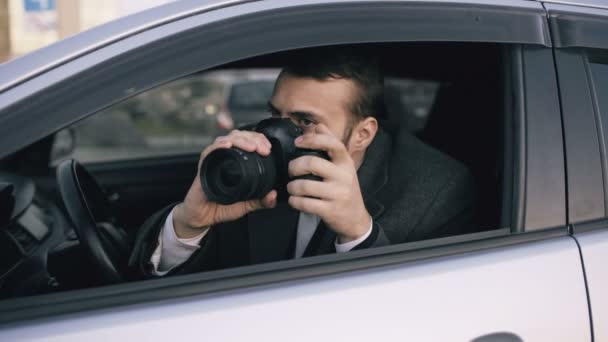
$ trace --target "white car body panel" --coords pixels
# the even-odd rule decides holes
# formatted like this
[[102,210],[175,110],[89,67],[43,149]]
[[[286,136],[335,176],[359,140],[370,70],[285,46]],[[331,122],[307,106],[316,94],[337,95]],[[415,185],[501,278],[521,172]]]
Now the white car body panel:
[[446,257],[402,265],[270,286],[253,288],[205,297],[195,297],[184,300],[133,306],[66,316],[44,321],[35,321],[8,328],[0,332],[0,341],[36,340],[45,341],[166,341],[196,338],[211,341],[244,341],[248,340],[287,341],[469,341],[479,336],[497,332],[512,332],[526,341],[591,341],[586,292],[579,252],[575,241],[569,236],[546,241],[457,256]]
[[584,263],[593,322],[595,341],[608,341],[608,269],[605,264],[608,260],[608,231],[603,230],[599,231],[592,231],[575,235],[579,243]]

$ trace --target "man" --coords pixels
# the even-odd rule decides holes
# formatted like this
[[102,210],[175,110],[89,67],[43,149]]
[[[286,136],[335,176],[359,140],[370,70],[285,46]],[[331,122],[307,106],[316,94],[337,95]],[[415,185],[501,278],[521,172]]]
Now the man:
[[[284,68],[277,79],[269,107],[272,116],[290,119],[306,133],[294,141],[298,147],[326,151],[331,160],[310,156],[294,159],[288,164],[291,177],[310,174],[321,177],[322,181],[299,179],[290,181],[287,186],[288,203],[277,203],[277,192],[272,190],[262,198],[228,205],[210,202],[201,189],[198,172],[183,202],[169,207],[149,218],[139,231],[129,264],[142,276],[161,276],[169,274],[179,274],[353,250],[442,236],[456,232],[465,223],[472,206],[472,182],[466,168],[458,162],[425,145],[407,133],[397,134],[393,139],[380,127],[377,117],[384,117],[383,78],[377,62],[371,56],[346,48],[319,48],[292,60],[293,64]],[[271,145],[264,135],[255,132],[235,130],[228,135],[218,138],[200,154],[199,168],[207,155],[215,149],[235,147],[265,156],[270,153]]]

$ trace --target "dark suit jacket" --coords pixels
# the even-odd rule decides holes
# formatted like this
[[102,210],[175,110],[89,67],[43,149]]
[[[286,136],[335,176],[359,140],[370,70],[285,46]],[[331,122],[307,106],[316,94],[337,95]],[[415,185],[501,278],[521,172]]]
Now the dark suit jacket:
[[[358,171],[359,180],[366,207],[373,218],[373,228],[371,236],[354,249],[360,249],[444,236],[457,233],[463,228],[472,210],[474,189],[470,174],[462,164],[423,143],[406,132],[401,132],[393,139],[381,129],[366,152],[365,159]],[[279,203],[276,208],[253,212],[238,220],[217,225],[211,228],[201,242],[201,247],[183,264],[173,270],[168,274],[180,274],[282,260],[293,258],[295,247],[298,212],[284,203]],[[151,275],[150,257],[156,247],[160,230],[173,204],[150,217],[138,231],[133,251],[128,264],[138,277]],[[321,222],[303,256],[311,256],[335,252],[334,241],[337,235]]]

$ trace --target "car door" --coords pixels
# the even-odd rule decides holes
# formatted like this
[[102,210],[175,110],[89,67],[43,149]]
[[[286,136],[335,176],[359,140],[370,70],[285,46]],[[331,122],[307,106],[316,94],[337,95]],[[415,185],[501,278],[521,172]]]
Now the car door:
[[[130,20],[151,20],[163,13],[173,13],[173,19],[140,28],[138,32],[103,44],[27,80],[16,81],[0,95],[0,136],[12,145],[3,147],[3,155],[116,101],[170,79],[238,59],[293,48],[334,44],[390,41],[489,42],[505,44],[505,60],[508,116],[505,120],[507,149],[506,210],[508,226],[480,233],[347,253],[267,264],[27,298],[7,300],[0,303],[1,321],[11,323],[1,328],[0,339],[92,340],[196,338],[225,340],[262,339],[270,341],[299,340],[410,340],[422,341],[507,340],[591,341],[591,328],[583,270],[576,241],[568,234],[566,210],[566,181],[557,83],[545,11],[539,2],[503,0],[485,4],[479,1],[285,1],[271,0],[195,11],[196,1],[186,1],[152,10]],[[44,107],[45,123],[35,122],[25,128],[15,117],[32,118],[41,116]],[[90,38],[117,27],[110,25],[88,34]],[[33,61],[35,56],[14,64],[15,70]],[[56,49],[68,47],[70,41],[57,45]]]
[[587,7],[546,4],[555,38],[556,59],[564,119],[568,184],[568,214],[575,238],[580,246],[588,289],[589,307],[593,323],[594,341],[608,341],[608,328],[605,323],[608,318],[608,297],[605,290],[608,285],[608,274],[604,262],[608,255],[607,190],[608,170],[606,157],[608,118],[608,38],[608,5],[597,2],[595,8]]

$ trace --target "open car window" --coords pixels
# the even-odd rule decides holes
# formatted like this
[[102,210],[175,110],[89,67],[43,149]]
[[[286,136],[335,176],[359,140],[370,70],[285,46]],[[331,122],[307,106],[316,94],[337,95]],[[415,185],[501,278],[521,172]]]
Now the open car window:
[[[376,228],[388,226],[382,237],[392,245],[476,233],[503,233],[510,224],[510,189],[505,185],[513,163],[506,151],[511,128],[504,96],[509,92],[504,74],[510,68],[503,60],[508,47],[498,44],[394,44],[367,45],[376,49],[385,75],[382,99],[386,112],[377,119],[380,126],[379,141],[385,141],[381,148],[368,153],[366,167],[372,176],[361,180],[363,189],[374,186],[383,202],[368,202],[376,197],[365,198]],[[48,148],[50,169],[58,172],[57,181],[72,179],[58,174],[63,161],[74,159],[86,167],[92,176],[76,183],[86,200],[87,192],[95,193],[97,204],[107,200],[101,219],[95,219],[98,229],[110,232],[107,239],[120,241],[118,250],[124,266],[138,239],[141,228],[153,217],[182,201],[195,179],[199,155],[214,139],[242,126],[257,123],[270,117],[269,105],[283,61],[305,51],[294,50],[250,58],[195,73],[145,91],[106,108],[85,119],[68,126],[33,147],[34,151]],[[85,268],[88,255],[79,243],[82,234],[70,211],[79,200],[59,186],[60,197],[43,199],[52,209],[42,207],[44,217],[64,213],[63,233],[57,235],[41,254],[46,256],[50,270],[38,270],[40,278],[53,277],[55,285],[41,291],[48,292],[93,286],[100,283],[94,272],[80,272],[77,278],[68,270]],[[18,277],[4,284],[7,296],[34,294],[36,286],[19,287]],[[435,67],[445,53],[455,57],[449,66]],[[399,221],[397,213],[410,210],[407,221]],[[6,259],[5,271],[9,271],[18,257]],[[21,234],[25,240],[32,232],[18,233],[22,223],[9,234]],[[218,180],[232,178],[236,185],[244,179],[219,175]],[[272,218],[258,220],[258,229]],[[407,56],[410,62],[405,66],[399,56]],[[429,234],[417,227],[428,227],[434,232]],[[414,174],[416,182],[401,177]],[[70,243],[57,244],[65,235]],[[445,202],[433,202],[432,198],[443,198]],[[445,196],[444,191],[454,191],[454,195]],[[83,174],[78,167],[73,177]],[[99,191],[91,181],[92,177],[99,186]],[[74,200],[66,202],[66,196],[72,196]],[[88,210],[98,210],[87,203]],[[46,190],[57,191],[53,185]],[[37,245],[35,236],[30,244]],[[199,185],[193,191],[203,191]],[[25,149],[24,154],[35,153]]]
[[197,154],[216,137],[236,128],[235,124],[248,124],[267,116],[267,102],[278,73],[277,69],[252,69],[245,70],[226,70],[205,72],[186,77],[143,93],[110,107],[83,121],[57,133],[52,152],[51,164],[55,165],[67,158],[75,158],[85,163],[92,162],[123,160],[185,154]]
[[[268,104],[280,69],[266,68],[246,68],[208,71],[189,76],[145,92],[108,108],[57,133],[52,147],[50,164],[55,165],[68,158],[74,158],[84,163],[103,162],[199,153],[217,137],[225,134],[231,130],[245,125],[252,124],[269,117]],[[385,80],[385,100],[391,114],[391,121],[403,122],[414,135],[423,131],[441,82],[436,80],[414,79],[388,75]]]

